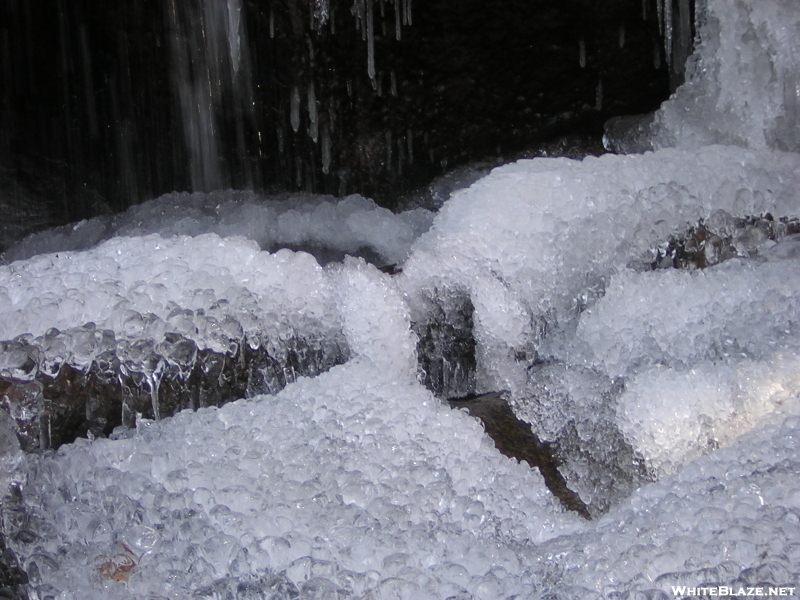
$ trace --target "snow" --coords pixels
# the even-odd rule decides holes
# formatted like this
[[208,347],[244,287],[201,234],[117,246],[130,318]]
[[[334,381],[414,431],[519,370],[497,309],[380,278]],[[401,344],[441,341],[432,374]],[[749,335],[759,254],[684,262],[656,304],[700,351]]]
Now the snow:
[[[688,81],[655,118],[678,146],[640,155],[528,160],[504,166],[448,198],[436,216],[422,209],[395,215],[356,195],[342,200],[305,196],[267,203],[246,192],[172,195],[112,216],[30,238],[0,268],[0,340],[0,377],[32,381],[30,356],[45,370],[66,361],[85,367],[106,343],[124,348],[174,332],[222,353],[232,338],[277,344],[294,334],[343,341],[350,360],[313,377],[300,377],[280,392],[118,429],[109,439],[79,440],[54,451],[23,454],[14,436],[15,420],[0,413],[0,481],[3,486],[3,533],[28,574],[33,597],[90,598],[665,598],[695,595],[672,586],[731,586],[733,590],[774,587],[795,596],[800,582],[800,343],[798,339],[800,240],[753,235],[739,255],[699,271],[648,267],[671,236],[704,219],[722,227],[733,217],[770,214],[776,219],[800,214],[800,156],[796,151],[796,30],[800,9],[788,0],[708,2],[702,4],[701,40]],[[434,322],[438,314],[473,330],[476,373],[462,378],[477,391],[506,390],[516,413],[563,453],[562,473],[592,511],[592,522],[566,511],[547,489],[539,472],[499,454],[475,419],[449,408],[419,383],[418,324]],[[328,259],[368,247],[375,263],[402,262],[402,273],[390,277],[362,258]]]

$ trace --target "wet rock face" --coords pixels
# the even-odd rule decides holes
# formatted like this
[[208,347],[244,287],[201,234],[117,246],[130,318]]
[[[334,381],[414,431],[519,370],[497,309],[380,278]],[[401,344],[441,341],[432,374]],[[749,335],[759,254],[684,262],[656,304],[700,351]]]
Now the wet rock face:
[[[27,3],[0,2],[0,22],[8,43],[0,49],[6,92],[0,101],[0,159],[6,174],[0,181],[0,195],[20,194],[47,206],[42,222],[77,219],[126,206],[169,191],[216,187],[305,190],[337,194],[359,192],[391,207],[397,198],[455,166],[499,155],[508,157],[568,133],[600,134],[603,121],[614,115],[652,111],[668,94],[668,72],[660,45],[656,1],[614,0],[607,3],[511,0],[431,0],[426,2],[330,0],[325,16],[318,11],[322,4],[300,0],[229,1],[229,17],[204,16],[204,0],[149,1],[123,5],[92,0],[73,4],[49,0],[36,9],[35,19]],[[216,100],[198,114],[186,114],[196,104],[186,95],[210,88]],[[211,27],[218,37],[198,54],[192,36]]]

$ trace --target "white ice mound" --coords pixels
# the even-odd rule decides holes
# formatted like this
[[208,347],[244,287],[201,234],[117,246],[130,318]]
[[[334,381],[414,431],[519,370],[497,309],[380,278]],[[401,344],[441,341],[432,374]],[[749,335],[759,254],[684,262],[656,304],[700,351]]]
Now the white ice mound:
[[625,270],[612,277],[603,298],[581,315],[575,337],[590,349],[584,360],[614,377],[629,375],[640,367],[660,364],[686,370],[702,360],[737,360],[743,358],[759,358],[769,354],[787,338],[797,337],[800,320],[800,240],[793,236],[775,246],[766,261],[735,259],[701,271],[667,269],[641,273]]
[[[355,355],[368,357],[397,373],[415,374],[416,364],[407,310],[387,275],[357,258],[324,270],[308,253],[282,250],[273,254],[260,250],[254,242],[240,238],[223,239],[212,233],[191,237],[116,237],[89,251],[42,255],[0,268],[0,341],[18,338],[41,349],[41,366],[55,373],[63,362],[85,369],[112,343],[126,359],[138,353],[140,341],[161,347],[162,340],[177,335],[203,349],[236,356],[235,344],[268,347],[271,356],[279,356],[290,339],[303,339],[321,353],[341,342]],[[28,355],[13,343],[0,352],[0,370],[17,378],[32,379],[36,372],[21,372]],[[169,362],[173,357],[167,353],[162,356]]]
[[[468,590],[475,598],[531,595],[536,584],[528,578],[525,551],[507,539],[538,542],[585,528],[584,520],[562,511],[535,470],[499,455],[476,421],[441,404],[417,383],[403,380],[366,360],[357,359],[317,377],[298,381],[279,394],[178,415],[160,422],[143,423],[129,439],[79,441],[51,455],[28,457],[29,480],[22,492],[37,541],[16,546],[38,589],[49,589],[65,598],[214,597],[208,586],[266,586],[257,597],[338,597],[448,598]],[[331,595],[312,595],[318,589],[330,590]]]
[[577,161],[562,159],[529,159],[499,168],[469,188],[454,195],[437,216],[430,231],[420,238],[404,268],[403,283],[414,308],[414,297],[421,290],[448,288],[463,290],[471,297],[475,310],[475,335],[478,346],[478,389],[519,389],[525,384],[525,359],[531,359],[547,331],[571,321],[602,292],[608,277],[632,263],[639,263],[650,249],[667,240],[668,236],[721,208],[734,215],[760,214],[769,211],[776,216],[800,214],[800,155],[776,152],[757,153],[734,147],[713,146],[691,151],[668,149],[639,156],[605,156]]
[[215,233],[222,237],[241,236],[257,242],[263,250],[275,250],[282,247],[311,250],[323,262],[340,259],[343,254],[367,253],[377,262],[392,264],[404,260],[413,241],[429,227],[433,216],[430,211],[419,208],[396,214],[359,195],[338,199],[328,196],[306,194],[272,197],[259,196],[252,192],[227,190],[208,193],[173,193],[132,207],[125,212],[113,216],[99,217],[30,236],[4,254],[5,261],[21,260],[42,253],[87,249],[108,238],[119,236],[138,237],[156,233],[163,237],[180,236],[196,236],[207,233]]
[[748,359],[723,363],[701,362],[690,369],[681,370],[660,366],[647,369],[629,380],[617,406],[619,427],[626,438],[657,475],[675,472],[688,461],[715,448],[728,445],[737,437],[753,429],[765,415],[788,405],[797,407],[800,390],[800,344],[793,340],[784,343],[782,348],[758,360]]
[[272,254],[260,251],[256,243],[240,238],[223,239],[212,233],[194,237],[175,237],[166,239],[156,235],[134,238],[122,237],[111,239],[93,250],[44,255],[0,267],[0,339],[8,340],[22,334],[42,337],[51,327],[65,330],[90,322],[114,332],[118,338],[135,340],[144,337],[161,338],[165,332],[174,331],[194,340],[199,347],[216,349],[215,340],[231,332],[219,331],[227,316],[238,323],[239,334],[267,342],[271,335],[280,336],[282,327],[318,326],[341,329],[329,282],[320,265],[308,254],[283,251]]
[[794,0],[708,0],[698,3],[698,45],[687,63],[687,80],[656,114],[653,143],[656,148],[668,146],[695,147],[710,144],[732,144],[756,149],[770,148],[797,152],[800,148],[800,54],[797,42],[800,37],[800,5]]

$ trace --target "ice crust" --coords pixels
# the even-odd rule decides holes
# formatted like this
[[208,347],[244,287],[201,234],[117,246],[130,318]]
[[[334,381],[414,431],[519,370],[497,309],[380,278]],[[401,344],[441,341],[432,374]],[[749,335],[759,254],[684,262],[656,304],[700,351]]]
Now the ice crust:
[[[647,268],[672,234],[721,215],[800,215],[800,155],[780,150],[797,150],[797,4],[788,0],[699,2],[701,40],[686,84],[657,118],[676,147],[636,156],[521,161],[497,169],[446,201],[429,231],[415,241],[400,275],[391,277],[354,257],[322,268],[309,254],[273,248],[258,212],[273,210],[228,193],[176,198],[147,204],[118,221],[89,221],[94,236],[42,235],[38,249],[77,248],[119,234],[89,251],[46,254],[0,268],[0,377],[30,378],[32,345],[42,354],[89,364],[97,346],[164,334],[171,327],[208,347],[251,334],[263,344],[295,332],[343,339],[352,358],[313,378],[301,377],[278,393],[154,421],[139,420],[136,429],[38,454],[23,454],[13,435],[16,420],[0,418],[0,483],[3,487],[2,530],[38,598],[212,598],[495,599],[658,599],[689,596],[671,586],[791,587],[800,588],[800,344],[797,337],[799,241],[755,239],[746,253],[701,271]],[[474,419],[445,407],[418,380],[440,380],[442,390],[509,390],[514,411],[563,454],[562,470],[596,517],[591,523],[565,512],[545,488],[539,473],[499,454]],[[338,237],[350,216],[385,225],[393,250],[368,242],[377,255],[405,257],[412,240],[428,225],[428,211],[392,217],[353,197],[342,202],[310,201],[279,213],[298,236],[280,244],[325,246],[352,253],[365,244]],[[435,350],[418,363],[419,342]]]
[[114,440],[80,441],[49,455],[22,458],[27,478],[20,497],[6,499],[6,529],[37,593],[62,598],[243,598],[247,589],[272,598],[319,597],[320,589],[341,598],[541,598],[555,590],[560,598],[667,597],[673,584],[796,585],[800,576],[800,462],[797,451],[800,417],[784,413],[757,433],[743,436],[733,445],[689,464],[678,474],[641,488],[593,525],[557,508],[537,473],[498,454],[476,423],[463,413],[447,409],[414,382],[400,380],[365,359],[357,359],[313,379],[303,379],[279,394],[178,415],[162,422],[142,422],[132,436]]
[[154,234],[169,237],[177,235],[186,236],[215,233],[222,237],[241,236],[257,242],[262,249],[273,251],[285,247],[310,251],[322,262],[341,259],[344,255],[367,251],[369,258],[382,264],[394,264],[404,260],[413,241],[430,226],[434,213],[419,207],[397,215],[356,194],[340,199],[322,195],[298,194],[286,196],[259,196],[252,192],[228,190],[208,193],[174,193],[137,205],[118,215],[99,217],[29,236],[2,255],[5,262],[29,258],[37,254],[87,249],[111,237],[136,237]]
[[800,94],[799,90],[800,54],[796,42],[800,34],[800,7],[792,0],[772,0],[761,2],[742,0],[705,0],[699,13],[697,49],[687,63],[687,80],[656,113],[652,141],[654,147],[694,147],[711,144],[731,144],[757,149],[770,148],[796,152],[800,147]]
[[525,387],[527,365],[539,349],[544,333],[572,321],[603,292],[610,277],[630,265],[640,264],[650,251],[671,234],[721,209],[734,214],[758,214],[769,211],[776,215],[791,215],[800,210],[800,158],[797,154],[774,152],[757,153],[733,147],[713,146],[691,151],[669,149],[640,156],[604,156],[576,162],[565,159],[534,159],[501,167],[466,190],[459,192],[444,206],[430,231],[418,240],[401,276],[411,298],[417,291],[447,288],[464,290],[470,295],[475,311],[475,336],[478,343],[478,390],[507,389],[515,392]]

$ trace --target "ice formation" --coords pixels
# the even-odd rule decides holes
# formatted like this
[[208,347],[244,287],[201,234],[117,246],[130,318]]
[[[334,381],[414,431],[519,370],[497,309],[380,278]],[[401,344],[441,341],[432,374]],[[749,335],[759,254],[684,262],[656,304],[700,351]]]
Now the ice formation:
[[685,147],[717,143],[731,144],[759,149],[770,148],[792,151],[800,149],[800,92],[797,73],[800,60],[796,41],[800,35],[800,18],[794,1],[751,2],[744,0],[706,0],[704,13],[699,22],[699,51],[694,54],[687,65],[687,81],[656,114],[654,147],[677,146]]
[[369,259],[379,262],[379,266],[400,262],[405,259],[414,240],[430,226],[433,216],[430,211],[418,208],[395,214],[358,195],[338,199],[328,196],[301,194],[273,197],[262,197],[253,193],[228,190],[196,194],[174,193],[131,207],[128,211],[113,216],[99,217],[30,236],[4,253],[2,257],[5,262],[23,259],[42,253],[87,249],[113,236],[141,236],[155,233],[167,237],[177,235],[194,236],[205,233],[216,233],[223,237],[242,236],[257,242],[262,249],[271,250],[286,247],[309,250],[323,263],[333,259],[341,260],[344,254],[356,255],[360,250],[367,251]]
[[[151,203],[117,221],[96,221],[93,242],[116,234],[92,250],[47,253],[0,268],[1,381],[25,378],[55,355],[85,364],[101,345],[179,333],[198,347],[222,344],[221,329],[279,344],[291,331],[345,344],[346,362],[297,380],[275,393],[117,430],[108,438],[76,441],[55,451],[24,455],[13,435],[25,410],[0,421],[0,480],[4,487],[2,532],[39,598],[264,598],[617,599],[747,595],[749,589],[796,597],[800,583],[800,346],[797,342],[799,243],[794,235],[750,235],[746,245],[700,270],[678,271],[659,258],[670,237],[702,221],[724,226],[723,216],[797,217],[800,212],[800,157],[795,150],[793,44],[800,8],[785,0],[709,2],[702,4],[701,39],[690,82],[663,110],[660,122],[693,148],[668,148],[638,156],[526,160],[499,168],[445,202],[426,234],[430,212],[391,216],[359,198],[272,206],[230,201],[230,193]],[[431,388],[452,391],[508,390],[517,413],[560,452],[567,481],[592,510],[593,523],[567,512],[549,495],[538,473],[499,454],[474,420],[448,408],[419,382],[421,377]],[[356,257],[322,266],[309,255],[285,249],[271,254],[273,244],[335,247],[346,254],[365,244],[385,259],[404,260],[401,273],[391,277]],[[763,113],[749,95],[759,84],[766,92]],[[354,232],[370,230],[377,221],[384,229],[367,243]],[[676,121],[674,109],[686,97],[696,98]],[[300,236],[277,235],[283,223]]]

